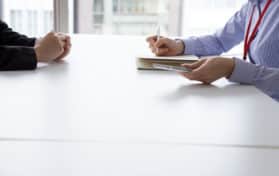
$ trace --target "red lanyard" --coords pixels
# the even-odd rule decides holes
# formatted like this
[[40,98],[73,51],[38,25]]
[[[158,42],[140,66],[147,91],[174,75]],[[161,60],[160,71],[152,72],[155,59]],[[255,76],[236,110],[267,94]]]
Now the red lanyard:
[[273,0],[268,0],[268,1],[263,10],[258,20],[252,33],[250,37],[249,36],[251,27],[254,14],[254,13],[256,6],[256,5],[253,6],[252,13],[250,17],[249,23],[248,26],[245,37],[244,46],[244,52],[243,59],[245,60],[247,59],[247,55],[249,51],[250,46],[253,41],[255,38],[257,34],[258,30],[263,18],[267,11],[272,1]]

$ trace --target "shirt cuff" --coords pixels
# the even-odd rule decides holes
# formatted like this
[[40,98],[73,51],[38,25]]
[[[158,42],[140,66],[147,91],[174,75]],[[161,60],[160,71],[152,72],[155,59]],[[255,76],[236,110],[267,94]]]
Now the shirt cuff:
[[184,54],[187,55],[197,55],[198,53],[202,53],[202,50],[203,46],[202,46],[200,41],[197,41],[199,40],[195,37],[191,37],[187,39],[183,39],[182,41],[184,42],[185,47]]
[[232,82],[236,82],[244,84],[253,84],[255,75],[256,75],[257,69],[256,65],[246,62],[243,60],[237,58],[233,58],[235,62],[235,66],[234,70],[232,74],[228,79],[228,80]]

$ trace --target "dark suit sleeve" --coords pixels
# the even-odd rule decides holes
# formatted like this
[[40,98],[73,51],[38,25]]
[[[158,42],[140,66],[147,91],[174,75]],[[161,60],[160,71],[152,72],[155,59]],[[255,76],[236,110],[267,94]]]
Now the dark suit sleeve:
[[31,70],[36,69],[37,65],[37,61],[35,51],[33,47],[15,46],[0,46],[0,71],[19,70]]
[[7,24],[0,20],[0,45],[18,46],[26,46],[33,47],[35,44],[36,39],[34,38],[30,38],[26,36],[13,31],[11,28],[9,28]]
[[0,21],[0,71],[17,70],[31,70],[36,68],[37,66],[37,60],[34,48],[33,48],[35,44],[35,38],[29,38],[26,36],[13,31],[4,22]]

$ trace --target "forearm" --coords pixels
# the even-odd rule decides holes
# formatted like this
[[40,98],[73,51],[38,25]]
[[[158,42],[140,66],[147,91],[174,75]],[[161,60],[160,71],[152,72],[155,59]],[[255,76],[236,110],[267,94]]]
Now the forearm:
[[183,40],[185,47],[184,54],[189,55],[206,56],[215,55],[219,55],[225,51],[224,47],[219,40],[215,35],[209,35],[205,36],[197,37],[192,37]]
[[233,72],[229,80],[233,82],[238,82],[238,83],[255,85],[258,88],[270,96],[278,101],[279,101],[279,68],[271,68],[259,65],[255,65],[244,61],[239,59],[235,59],[235,67]]
[[37,66],[37,60],[35,51],[33,47],[22,47],[4,46],[0,46],[0,69],[1,71],[16,70],[32,70],[36,68]]

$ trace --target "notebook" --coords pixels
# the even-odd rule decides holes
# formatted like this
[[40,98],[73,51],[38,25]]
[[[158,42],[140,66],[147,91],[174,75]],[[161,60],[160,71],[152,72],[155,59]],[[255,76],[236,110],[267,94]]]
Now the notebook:
[[153,64],[165,64],[175,66],[179,66],[184,63],[192,63],[200,59],[196,56],[191,55],[187,55],[185,56],[177,56],[165,57],[149,56],[145,56],[137,57],[136,63],[137,67],[137,69],[142,70],[161,70],[157,68],[153,68]]

